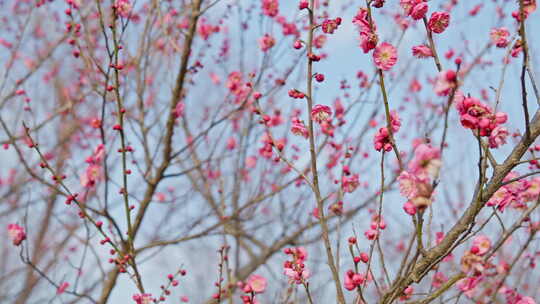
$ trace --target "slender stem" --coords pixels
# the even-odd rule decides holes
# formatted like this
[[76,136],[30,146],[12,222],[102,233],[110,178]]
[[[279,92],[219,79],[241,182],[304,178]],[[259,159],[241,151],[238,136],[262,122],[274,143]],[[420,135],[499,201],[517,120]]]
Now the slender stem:
[[316,26],[315,21],[315,9],[314,0],[310,0],[308,11],[309,11],[309,20],[310,28],[308,32],[308,43],[307,48],[308,60],[306,80],[307,82],[307,98],[308,118],[309,140],[311,163],[311,169],[313,176],[313,183],[318,209],[320,215],[319,220],[321,226],[323,239],[326,251],[328,263],[331,270],[337,293],[337,302],[341,304],[345,304],[345,300],[338,272],[332,251],[331,244],[329,237],[329,231],[327,221],[324,212],[324,207],[323,200],[321,196],[318,178],[317,163],[317,156],[315,148],[314,125],[311,115],[313,107],[313,93],[312,89],[313,85],[313,62],[309,56],[313,53],[313,41],[314,31]]

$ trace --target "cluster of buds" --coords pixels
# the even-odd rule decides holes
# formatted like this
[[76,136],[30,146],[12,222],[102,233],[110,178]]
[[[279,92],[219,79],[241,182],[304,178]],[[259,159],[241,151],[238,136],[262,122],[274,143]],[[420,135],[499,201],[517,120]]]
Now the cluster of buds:
[[303,247],[297,247],[295,248],[285,248],[283,252],[288,255],[292,256],[292,259],[284,262],[284,273],[289,279],[290,283],[302,284],[307,282],[310,275],[310,270],[305,266],[305,261],[307,258],[307,250]]
[[383,216],[377,215],[379,214],[374,214],[371,221],[370,228],[364,232],[365,237],[369,240],[372,241],[377,239],[379,235],[379,231],[385,229],[386,227],[386,223],[382,217]]
[[504,124],[507,120],[507,114],[502,112],[495,113],[489,106],[483,103],[478,99],[471,97],[460,97],[457,101],[456,106],[460,116],[460,123],[466,128],[477,131],[479,136],[488,137],[491,148],[497,148],[501,145],[506,143],[506,138],[508,134],[508,130],[500,125]]
[[[387,127],[381,127],[375,135],[374,140],[374,146],[375,150],[379,151],[383,150],[387,152],[391,151],[393,147],[392,148],[392,143],[390,133]],[[401,121],[396,111],[392,111],[390,114],[390,122],[393,135],[399,131],[401,125]]]
[[[349,246],[349,250],[353,258],[354,266],[355,270],[350,269],[345,273],[344,282],[344,286],[347,290],[351,291],[359,287],[366,282],[367,278],[366,276],[358,272],[359,263],[361,262],[365,264],[369,263],[369,255],[363,251],[359,255],[355,255],[354,252],[355,245],[358,243],[356,237],[349,237],[348,242]],[[359,248],[356,246],[357,250]]]
[[305,98],[305,94],[303,92],[299,91],[296,89],[292,89],[288,91],[288,95],[292,98],[297,99],[301,99]]
[[[126,272],[126,268],[130,259],[133,257],[129,254],[123,255],[119,253],[116,258],[109,258],[109,263],[113,264],[113,263],[118,267],[119,271],[119,272],[124,273]],[[111,255],[117,254],[115,253],[117,252],[113,249],[110,250]]]
[[327,34],[333,34],[336,29],[341,25],[342,19],[339,17],[338,17],[334,19],[325,19],[321,25],[323,32]]
[[361,286],[366,281],[366,277],[364,275],[357,273],[352,270],[348,270],[345,274],[344,283],[345,290],[346,289],[350,291],[355,289]]
[[149,304],[155,301],[153,299],[151,294],[147,293],[144,294],[136,294],[132,296],[132,298],[135,302],[137,304]]

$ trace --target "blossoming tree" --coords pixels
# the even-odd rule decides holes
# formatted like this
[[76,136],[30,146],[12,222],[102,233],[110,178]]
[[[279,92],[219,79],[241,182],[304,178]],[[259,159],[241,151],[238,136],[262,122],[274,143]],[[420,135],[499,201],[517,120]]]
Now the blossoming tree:
[[0,246],[0,303],[340,303],[496,303],[531,304],[540,299],[536,261],[540,253],[537,233],[540,229],[540,164],[536,156],[540,150],[539,39],[540,21],[535,0],[402,0],[398,1],[262,0],[0,0],[0,124],[1,130],[0,215],[4,236]]

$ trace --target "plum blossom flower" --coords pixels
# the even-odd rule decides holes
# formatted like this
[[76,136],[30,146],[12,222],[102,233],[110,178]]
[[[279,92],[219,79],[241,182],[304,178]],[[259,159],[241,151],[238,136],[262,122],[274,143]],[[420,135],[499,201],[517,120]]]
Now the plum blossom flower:
[[540,179],[539,177],[535,177],[533,178],[527,182],[527,186],[525,191],[521,192],[521,198],[526,202],[532,201],[537,199],[540,194]]
[[385,127],[381,127],[375,135],[374,140],[374,146],[375,150],[380,151],[384,149],[384,151],[388,152],[392,150],[393,148],[391,142],[390,134],[389,133],[387,128]]
[[471,252],[466,252],[463,256],[461,260],[461,270],[465,273],[481,274],[484,270],[486,265],[482,257]]
[[404,9],[405,13],[407,16],[411,16],[414,20],[418,20],[423,18],[427,12],[428,10],[428,6],[425,0],[400,0],[400,4],[403,9]]
[[505,127],[497,126],[492,130],[490,135],[489,136],[489,147],[492,148],[497,148],[505,144],[506,144],[506,138],[508,137],[509,133],[507,129]]
[[275,45],[275,38],[269,35],[270,34],[265,34],[264,36],[259,39],[259,46],[262,51],[265,52],[267,51]]
[[377,46],[373,54],[373,57],[376,67],[382,70],[387,71],[393,67],[397,61],[397,51],[395,47],[388,43],[384,42]]
[[449,24],[450,20],[450,15],[446,12],[433,12],[431,16],[428,23],[428,28],[433,32],[439,34],[445,31]]
[[473,247],[470,251],[477,255],[482,256],[490,250],[491,246],[491,242],[489,238],[487,236],[483,235],[479,235],[474,238],[473,243]]
[[263,14],[270,17],[275,17],[278,15],[279,9],[279,1],[277,0],[262,0],[262,6]]
[[376,25],[372,19],[371,22],[368,18],[368,12],[366,8],[360,8],[358,12],[353,19],[353,23],[357,26],[360,33],[360,45],[364,53],[368,53],[368,52],[376,47],[378,40],[376,33]]
[[446,275],[442,272],[438,271],[439,272],[436,272],[433,279],[432,286],[436,288],[440,288],[444,283],[448,281],[448,279]]
[[152,295],[148,293],[144,293],[146,294],[137,294],[133,295],[132,299],[134,300],[136,304],[151,304],[153,300]]
[[536,304],[535,300],[533,298],[526,296],[528,297],[523,297],[516,302],[516,304]]
[[87,168],[84,174],[81,176],[80,181],[82,186],[85,187],[90,187],[94,186],[101,176],[101,166],[96,164],[90,164]]
[[113,6],[117,14],[122,17],[125,18],[129,17],[130,13],[132,9],[132,5],[129,0],[116,0]]
[[412,48],[413,56],[417,57],[418,58],[426,58],[433,57],[433,54],[431,48],[425,45],[418,45],[420,46],[415,46]]
[[57,289],[57,294],[61,294],[65,292],[65,290],[69,287],[69,283],[68,282],[65,282],[61,283]]
[[205,18],[201,18],[198,23],[197,32],[205,41],[208,40],[211,35],[220,31],[220,27],[209,24]]
[[294,135],[301,136],[305,138],[308,138],[309,134],[309,131],[305,125],[303,121],[302,121],[297,118],[295,118],[292,123],[291,130],[291,131]]
[[247,286],[250,286],[251,291],[255,293],[263,293],[265,290],[267,286],[267,280],[265,277],[258,275],[253,275],[248,278],[248,279],[246,283]]
[[457,73],[453,70],[448,70],[446,71],[441,71],[437,77],[435,84],[434,90],[437,95],[440,96],[446,96],[450,94],[451,90],[457,87]]
[[500,28],[495,28],[491,30],[490,35],[491,42],[496,45],[496,47],[500,48],[504,48],[508,46],[510,33],[509,32],[507,28],[502,27]]
[[339,17],[338,17],[334,19],[325,19],[322,24],[321,26],[324,33],[331,34],[333,34],[336,29],[338,28],[342,21],[343,20]]
[[476,276],[472,277],[467,277],[462,279],[458,281],[456,285],[459,290],[463,292],[466,296],[471,297],[477,285],[483,280],[483,276]]
[[313,107],[313,108],[311,112],[311,118],[319,124],[329,119],[329,118],[332,114],[332,111],[330,107],[325,105],[318,104]]
[[412,216],[416,214],[417,213],[417,209],[416,207],[412,202],[408,201],[404,204],[403,208],[406,213]]
[[[471,97],[457,99],[456,107],[460,115],[460,120],[463,127],[479,131],[479,136],[490,136],[495,129],[507,121],[507,114],[502,112],[493,113],[493,110],[487,105],[483,103],[478,99]],[[498,147],[499,144],[503,144],[507,136],[503,133],[507,133],[506,129],[497,129],[492,140],[493,147]]]
[[13,245],[18,246],[26,239],[26,234],[23,227],[22,227],[17,224],[9,224],[7,228],[8,228],[8,233],[10,238],[11,238]]
[[414,291],[414,288],[412,286],[408,286],[402,293],[400,297],[400,300],[403,301],[409,300],[411,298]]
[[399,175],[398,179],[400,191],[401,195],[409,199],[416,197],[418,193],[417,184],[418,183],[420,182],[418,178],[414,175],[406,171],[404,171]]
[[175,107],[174,112],[173,110],[173,115],[175,118],[179,118],[183,116],[184,112],[185,106],[184,102],[180,101],[179,101]]
[[410,215],[416,214],[417,208],[423,209],[433,203],[431,198],[433,191],[433,181],[438,175],[441,166],[440,153],[440,149],[426,144],[420,144],[416,147],[414,156],[409,165],[407,171],[403,171],[398,178],[401,195],[405,196],[409,201],[403,207],[406,213]]
[[421,144],[416,147],[414,156],[409,165],[409,171],[414,174],[422,178],[436,178],[442,163],[440,159],[440,149],[427,144]]
[[[529,183],[525,180],[520,180],[518,181],[512,182],[503,186],[496,191],[487,203],[488,206],[497,206],[498,210],[502,212],[509,206],[522,200],[523,194],[527,189]],[[519,173],[515,172],[510,172],[503,180],[503,182],[507,182],[519,176]]]
[[359,179],[359,174],[353,174],[355,175],[347,176],[343,176],[342,179],[342,188],[345,193],[350,193],[354,192],[359,185],[360,184]]
[[427,3],[423,2],[418,4],[413,7],[410,13],[410,16],[415,20],[419,20],[423,18],[426,14],[428,10],[429,7],[428,7]]

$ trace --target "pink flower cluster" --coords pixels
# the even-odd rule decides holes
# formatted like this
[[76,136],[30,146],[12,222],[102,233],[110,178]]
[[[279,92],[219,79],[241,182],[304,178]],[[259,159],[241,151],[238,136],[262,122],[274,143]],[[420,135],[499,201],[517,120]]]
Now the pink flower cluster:
[[292,259],[284,262],[284,274],[289,278],[289,282],[299,284],[306,283],[306,282],[310,275],[310,270],[306,267],[305,262],[307,258],[307,250],[303,247],[297,247],[295,248],[285,248],[284,253],[291,256]]
[[342,19],[339,17],[338,17],[334,19],[325,19],[322,24],[321,26],[324,33],[331,34],[333,34],[336,29],[341,25]]
[[267,280],[265,277],[258,275],[251,275],[246,282],[242,287],[243,292],[248,293],[262,293],[266,290],[267,284]]
[[353,24],[357,25],[358,29],[360,33],[361,46],[364,52],[365,53],[369,53],[368,52],[376,47],[378,40],[376,33],[376,25],[372,19],[370,24],[370,22],[367,9],[361,7],[357,14],[353,19]]
[[379,235],[379,230],[385,230],[386,226],[386,223],[382,217],[376,214],[372,216],[370,227],[370,228],[364,232],[364,234],[367,239],[372,241],[377,239]]
[[495,28],[491,30],[490,35],[491,42],[496,45],[496,47],[500,48],[504,48],[508,46],[510,33],[509,32],[507,28],[502,27],[500,28]]
[[360,184],[359,179],[359,174],[349,175],[345,174],[342,178],[342,188],[345,193],[351,193],[355,191],[359,185]]
[[297,99],[301,99],[305,98],[305,94],[304,93],[299,91],[295,89],[292,89],[288,91],[288,95],[292,98]]
[[463,273],[468,274],[468,277],[461,279],[456,286],[469,297],[473,295],[475,287],[485,279],[483,273],[489,264],[485,260],[483,256],[491,249],[491,241],[486,235],[479,235],[474,238],[472,246],[469,251],[465,252],[460,262]]
[[265,34],[264,36],[259,39],[259,46],[262,51],[265,52],[267,51],[274,46],[276,42],[274,37],[270,36],[269,34]]
[[197,32],[205,41],[208,40],[211,35],[220,31],[220,27],[219,26],[215,26],[209,23],[208,23],[206,18],[201,18],[198,23]]
[[278,15],[279,9],[279,1],[277,0],[262,0],[262,6],[263,14],[270,17],[274,17]]
[[133,295],[132,299],[134,300],[136,304],[151,304],[153,301],[152,295],[148,293],[144,293],[146,294],[137,294]]
[[234,71],[229,73],[226,85],[229,90],[235,97],[235,103],[240,104],[238,103],[244,102],[248,95],[251,89],[248,87],[248,83],[244,83],[242,73],[238,71]]
[[116,0],[114,3],[113,7],[115,10],[116,14],[124,18],[130,17],[129,16],[132,9],[132,4],[128,1],[130,0]]
[[297,117],[293,117],[291,129],[291,131],[294,135],[301,136],[307,139],[309,135],[309,131],[302,120],[301,120]]
[[434,88],[435,93],[439,96],[448,96],[452,90],[456,89],[458,84],[457,73],[453,70],[448,70],[444,71],[441,71],[437,77]]
[[13,245],[18,246],[26,239],[26,234],[23,227],[22,227],[17,224],[9,224],[7,228],[8,228],[8,233],[10,238],[11,238]]
[[507,304],[536,304],[535,300],[532,297],[524,296],[518,293],[515,288],[511,288],[504,286],[499,291],[499,293],[503,294],[505,296]]
[[409,165],[407,171],[403,171],[398,178],[400,189],[400,193],[408,199],[404,206],[404,211],[410,215],[416,214],[417,210],[425,208],[433,203],[431,198],[433,190],[432,186],[434,179],[438,176],[441,165],[440,154],[440,149],[427,144],[420,144],[416,147],[414,156]]
[[94,186],[101,176],[102,168],[101,162],[102,162],[105,153],[105,149],[103,144],[99,144],[95,149],[92,155],[85,160],[88,166],[85,172],[80,179],[81,185],[84,187],[90,187]]
[[351,291],[362,285],[366,280],[365,276],[362,274],[356,273],[352,270],[348,270],[345,274],[344,281],[344,286],[347,290]]
[[506,138],[508,135],[508,130],[500,125],[504,124],[507,120],[507,114],[502,112],[495,113],[489,106],[483,103],[478,98],[458,96],[457,98],[456,107],[460,115],[461,124],[466,128],[478,131],[480,136],[485,136],[489,138],[489,144],[491,148],[497,148],[506,143]]
[[[540,194],[540,178],[536,177],[531,179],[521,179],[517,181],[506,184],[497,190],[487,203],[488,206],[495,206],[502,212],[508,207],[512,207],[517,209],[521,209],[526,207],[525,203],[536,200]],[[503,182],[508,182],[520,176],[517,172],[510,172],[503,180]]]
[[426,2],[426,0],[400,0],[400,4],[403,9],[404,9],[405,13],[407,16],[411,16],[414,20],[419,20],[423,18],[426,14],[429,8]]
[[[391,141],[390,134],[387,127],[381,127],[375,135],[374,140],[374,148],[378,151],[384,150],[384,151],[388,152],[392,150],[392,146]],[[392,133],[395,134],[399,131],[401,124],[400,118],[396,111],[391,111],[390,115],[390,119],[391,123]]]

